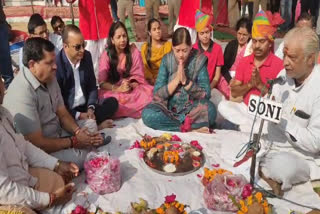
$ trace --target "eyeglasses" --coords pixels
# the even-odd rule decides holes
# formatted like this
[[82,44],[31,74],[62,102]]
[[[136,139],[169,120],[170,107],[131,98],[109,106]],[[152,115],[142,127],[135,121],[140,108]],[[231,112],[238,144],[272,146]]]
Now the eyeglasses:
[[84,50],[87,44],[85,41],[84,43],[70,46],[73,47],[76,51],[80,51],[82,47]]

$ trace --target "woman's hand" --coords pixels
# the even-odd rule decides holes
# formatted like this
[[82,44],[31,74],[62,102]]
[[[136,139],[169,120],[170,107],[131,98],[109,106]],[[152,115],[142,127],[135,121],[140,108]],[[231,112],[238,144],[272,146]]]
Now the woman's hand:
[[178,66],[178,70],[179,82],[183,85],[185,84],[187,80],[184,69],[184,65],[183,61],[180,60]]
[[136,89],[134,88],[138,87],[139,83],[137,81],[133,80],[134,81],[130,81],[129,85],[131,88],[132,89]]
[[132,89],[128,80],[123,80],[120,86],[115,89],[116,93],[117,92],[125,93],[128,92]]

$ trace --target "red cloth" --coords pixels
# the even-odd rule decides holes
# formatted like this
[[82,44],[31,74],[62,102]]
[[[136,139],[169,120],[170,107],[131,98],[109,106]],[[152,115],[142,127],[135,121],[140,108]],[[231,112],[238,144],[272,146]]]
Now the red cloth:
[[[221,66],[221,68],[224,64],[224,58],[221,46],[219,44],[215,43],[214,42],[211,51],[210,48],[206,51],[203,52],[204,55],[207,56],[208,60],[208,64],[207,66],[209,77],[210,83],[211,83],[214,77],[216,68],[217,66]],[[192,47],[198,50],[199,50],[199,42],[196,42]]]
[[200,0],[182,0],[182,1],[179,14],[179,23],[177,24],[184,26],[192,28],[195,28],[195,18],[196,10],[200,8]]
[[213,9],[212,0],[201,0],[201,12],[202,12],[211,16],[213,15]]
[[[179,14],[179,23],[177,24],[184,26],[192,28],[195,28],[195,20],[196,10],[199,9],[204,13],[207,14],[211,15],[213,14],[212,5],[212,0],[182,0],[182,1]],[[200,7],[200,2],[201,4],[201,10]]]
[[218,4],[218,7],[217,14],[214,14],[214,15],[216,18],[217,19],[213,22],[218,25],[227,26],[229,25],[228,16],[228,5],[227,0],[220,0]]
[[9,42],[14,43],[24,41],[28,38],[28,34],[26,32],[18,30],[11,30],[13,40]]
[[[284,68],[283,65],[283,61],[272,53],[270,52],[269,56],[267,58],[264,62],[259,68],[260,76],[263,83],[266,84],[267,80],[274,79],[275,79],[280,71]],[[252,71],[254,66],[254,56],[252,53],[251,55],[244,58],[242,60],[239,64],[236,71],[235,79],[240,81],[245,84],[249,82],[251,78]],[[250,97],[252,94],[256,95],[260,95],[261,92],[257,89],[253,88],[244,95],[244,102],[247,106]]]
[[96,40],[103,39],[108,37],[109,29],[113,22],[110,12],[109,5],[111,0],[79,0],[79,26],[83,35],[85,40]]

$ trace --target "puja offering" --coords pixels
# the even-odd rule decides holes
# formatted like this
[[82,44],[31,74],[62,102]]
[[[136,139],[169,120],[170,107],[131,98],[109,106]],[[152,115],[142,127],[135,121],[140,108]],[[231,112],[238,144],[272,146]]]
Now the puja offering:
[[205,167],[204,171],[204,175],[202,179],[202,182],[205,187],[203,196],[205,203],[209,209],[217,211],[227,211],[234,212],[238,210],[236,205],[233,201],[245,200],[252,192],[252,187],[246,180],[244,176],[240,175],[234,175],[229,171],[219,168],[211,170]]
[[234,198],[232,198],[234,202],[238,209],[237,214],[268,214],[272,213],[272,205],[269,204],[267,200],[267,199],[264,198],[262,193],[260,192],[256,192],[256,193],[249,196],[244,200],[241,200],[237,202]]
[[120,160],[110,157],[108,153],[104,152],[90,152],[87,156],[84,166],[85,171],[86,175],[86,180],[91,189],[96,193],[103,194],[115,192],[119,190],[121,186],[120,164]]
[[184,175],[195,171],[203,165],[205,160],[204,156],[202,152],[202,148],[197,141],[192,141],[189,143],[185,143],[177,136],[166,133],[158,137],[153,137],[145,135],[142,140],[138,144],[137,141],[134,145],[135,148],[139,147],[144,149],[144,153],[143,158],[144,162],[152,169],[157,172],[161,174],[168,175]]
[[186,212],[185,208],[188,207],[188,206],[181,203],[176,200],[176,195],[172,194],[165,197],[165,201],[160,207],[155,210],[155,214],[187,214],[187,210]]

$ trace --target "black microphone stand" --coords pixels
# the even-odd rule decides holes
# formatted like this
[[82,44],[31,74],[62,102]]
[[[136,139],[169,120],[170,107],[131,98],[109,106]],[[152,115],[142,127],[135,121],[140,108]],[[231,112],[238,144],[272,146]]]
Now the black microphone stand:
[[[260,140],[262,133],[263,128],[265,119],[262,119],[260,123],[258,134],[255,134],[253,135],[252,146],[253,153],[251,162],[250,171],[250,184],[254,187],[255,176],[256,164],[256,156],[260,149]],[[275,83],[271,82],[267,97],[267,99],[270,99],[272,93],[272,89],[274,84]],[[258,105],[258,109],[259,107],[259,105],[261,101],[260,101]]]

